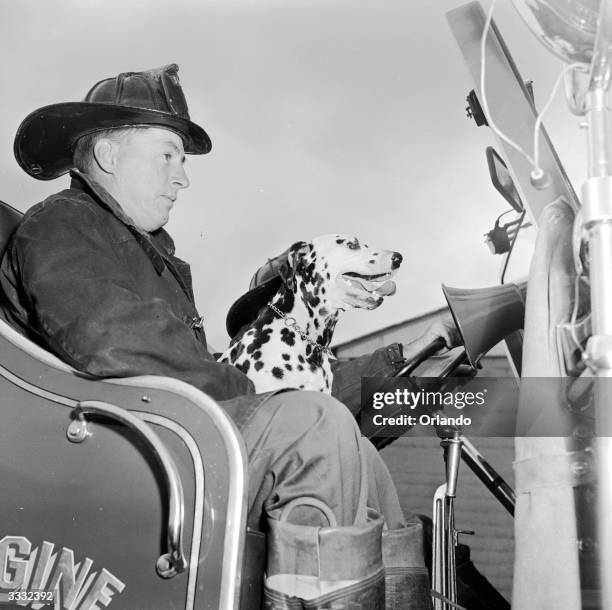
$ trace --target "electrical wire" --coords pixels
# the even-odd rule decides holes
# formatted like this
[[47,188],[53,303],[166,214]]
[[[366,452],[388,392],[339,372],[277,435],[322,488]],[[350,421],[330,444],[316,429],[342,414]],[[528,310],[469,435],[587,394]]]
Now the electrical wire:
[[551,105],[553,101],[563,77],[571,70],[578,69],[582,71],[586,71],[586,67],[582,64],[578,63],[574,63],[564,66],[557,78],[547,102],[537,116],[534,128],[534,137],[533,141],[534,157],[534,172],[543,172],[539,165],[539,145],[540,129],[543,117]]
[[498,224],[502,217],[506,215],[515,211],[514,209],[510,209],[501,213],[496,220],[496,224]]
[[570,321],[570,333],[571,337],[580,353],[582,354],[584,352],[584,348],[580,342],[577,335],[576,331],[577,317],[579,305],[580,287],[580,282],[581,276],[576,274],[574,281],[574,302],[571,316]]

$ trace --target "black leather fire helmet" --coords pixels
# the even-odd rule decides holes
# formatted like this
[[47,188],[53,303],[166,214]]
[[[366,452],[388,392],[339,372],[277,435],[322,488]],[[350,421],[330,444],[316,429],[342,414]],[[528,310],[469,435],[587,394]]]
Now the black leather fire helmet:
[[139,72],[126,72],[99,82],[92,87],[82,102],[68,102],[49,105],[34,111],[24,119],[17,132],[14,144],[14,154],[20,166],[33,177],[42,180],[53,179],[69,171],[73,165],[73,152],[76,141],[82,136],[103,130],[141,125],[167,128],[177,133],[183,140],[186,154],[203,154],[211,151],[211,141],[204,129],[190,120],[187,104],[178,77],[178,65],[170,64],[160,68]]

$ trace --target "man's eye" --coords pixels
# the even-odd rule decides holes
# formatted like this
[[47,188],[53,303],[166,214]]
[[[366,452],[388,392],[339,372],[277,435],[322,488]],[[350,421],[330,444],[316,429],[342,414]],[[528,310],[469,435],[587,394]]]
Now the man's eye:
[[172,158],[172,154],[170,153],[166,153],[165,152],[164,157],[166,161],[170,161]]

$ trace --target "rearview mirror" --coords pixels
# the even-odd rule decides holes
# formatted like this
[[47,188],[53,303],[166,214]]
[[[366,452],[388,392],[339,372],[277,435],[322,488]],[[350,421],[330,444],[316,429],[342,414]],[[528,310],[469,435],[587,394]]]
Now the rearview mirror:
[[519,212],[523,212],[524,208],[519,194],[515,186],[511,175],[505,163],[498,153],[491,147],[487,147],[486,154],[490,177],[493,185],[500,194],[505,198],[515,211]]

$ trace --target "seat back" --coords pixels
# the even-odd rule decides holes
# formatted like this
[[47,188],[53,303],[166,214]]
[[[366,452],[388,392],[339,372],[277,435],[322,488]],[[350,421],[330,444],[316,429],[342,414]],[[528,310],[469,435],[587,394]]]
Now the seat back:
[[[55,590],[61,599],[57,607],[90,608],[108,598],[116,608],[165,608],[177,610],[238,610],[246,527],[246,453],[240,435],[219,405],[190,385],[161,376],[99,381],[83,377],[0,321],[0,419],[2,426],[0,449],[3,492],[0,497],[0,562],[7,563],[7,579],[0,583],[0,597],[13,589]],[[186,570],[173,577],[162,577],[177,556],[178,548]],[[29,561],[31,569],[20,569]]]
[[17,210],[8,204],[0,200],[0,258],[2,257],[7,247],[13,233],[23,218],[23,213]]

